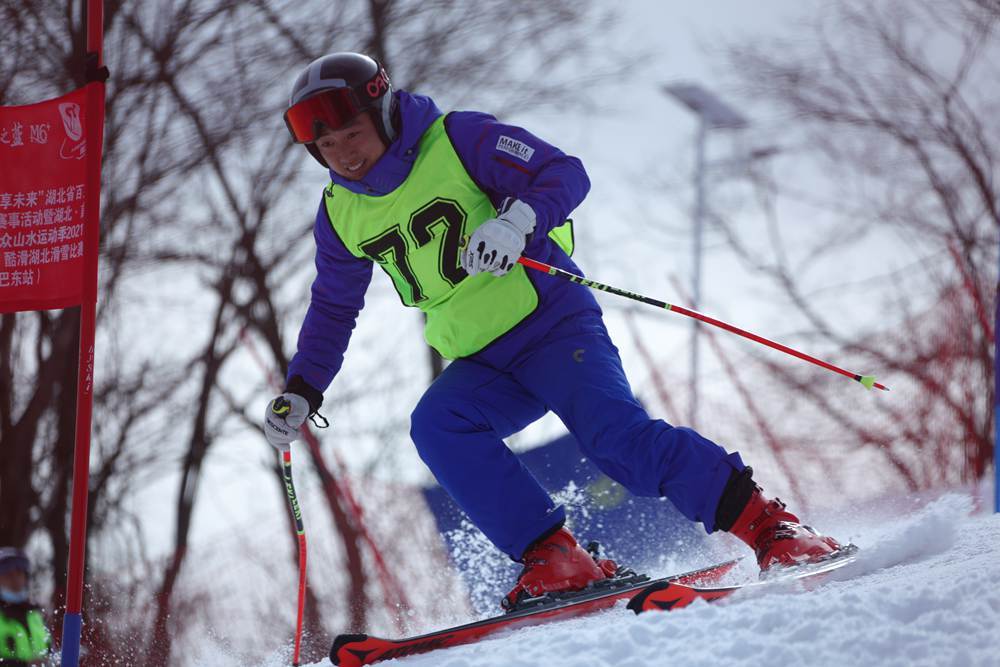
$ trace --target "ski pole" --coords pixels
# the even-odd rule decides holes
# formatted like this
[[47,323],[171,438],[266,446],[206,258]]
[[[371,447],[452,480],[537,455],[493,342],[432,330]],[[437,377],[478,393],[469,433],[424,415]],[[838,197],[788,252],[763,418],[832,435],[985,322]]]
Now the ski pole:
[[292,478],[291,457],[290,449],[282,452],[282,471],[286,492],[295,522],[298,541],[299,557],[299,574],[297,612],[293,659],[293,667],[298,667],[300,658],[306,586],[306,575],[307,547],[303,521]]
[[[328,470],[319,449],[319,442],[307,424],[303,424],[302,430],[303,438],[311,450],[325,488],[332,487],[332,491],[336,496],[344,501],[364,540],[371,551],[378,571],[385,599],[385,605],[400,632],[405,634],[407,625],[403,612],[412,608],[400,585],[388,568],[381,551],[375,542],[363,519],[362,510],[353,493],[346,472],[346,466],[335,449],[333,453],[338,482],[332,483],[334,475]],[[240,333],[240,337],[246,345],[253,359],[264,372],[276,390],[281,391],[280,380],[274,372],[270,371],[248,335],[245,326]]]
[[889,391],[888,387],[876,382],[874,376],[856,374],[797,350],[687,308],[597,282],[538,261],[525,257],[519,257],[518,262],[526,267],[594,289],[614,294],[684,315],[731,332],[852,379],[869,389],[874,388]]

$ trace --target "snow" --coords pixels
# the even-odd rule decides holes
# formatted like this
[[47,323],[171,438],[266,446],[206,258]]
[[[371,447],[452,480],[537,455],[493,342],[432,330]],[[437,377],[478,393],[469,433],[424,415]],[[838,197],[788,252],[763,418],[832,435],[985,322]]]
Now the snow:
[[858,561],[831,576],[827,583],[812,591],[757,589],[714,604],[700,602],[674,613],[652,613],[637,617],[622,607],[590,617],[525,629],[476,644],[384,663],[409,667],[511,667],[520,665],[635,666],[669,663],[683,665],[837,664],[922,665],[995,665],[998,659],[1000,616],[1000,515],[969,516],[972,505],[970,498],[950,494],[903,519],[873,521],[850,538],[863,549]]
[[[973,513],[973,502],[968,496],[951,494],[903,512],[883,505],[860,512],[813,518],[826,532],[850,539],[863,549],[857,561],[832,574],[809,591],[796,584],[751,589],[711,604],[699,601],[681,611],[635,615],[623,606],[586,617],[516,630],[473,644],[381,663],[387,667],[605,667],[639,667],[666,664],[697,666],[783,664],[921,666],[998,665],[1000,622],[1000,514]],[[287,647],[269,658],[261,667],[289,664]],[[213,665],[234,664],[219,654]],[[749,565],[734,576],[745,579],[751,570]]]

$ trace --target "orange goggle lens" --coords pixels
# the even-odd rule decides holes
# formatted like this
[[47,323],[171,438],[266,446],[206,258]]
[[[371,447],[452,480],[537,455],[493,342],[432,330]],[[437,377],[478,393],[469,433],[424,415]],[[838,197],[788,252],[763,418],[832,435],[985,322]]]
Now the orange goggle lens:
[[315,143],[321,125],[336,130],[362,110],[350,88],[337,88],[323,91],[300,101],[288,109],[283,117],[295,143]]

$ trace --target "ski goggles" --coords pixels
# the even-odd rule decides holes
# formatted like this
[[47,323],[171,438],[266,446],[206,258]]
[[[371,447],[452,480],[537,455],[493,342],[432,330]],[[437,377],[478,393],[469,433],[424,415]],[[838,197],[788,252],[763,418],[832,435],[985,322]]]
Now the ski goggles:
[[296,103],[285,112],[284,119],[295,143],[313,143],[318,139],[320,125],[334,130],[339,128],[366,108],[366,105],[360,104],[352,89],[344,87],[321,91]]
[[284,119],[295,143],[314,143],[318,137],[318,128],[322,125],[334,130],[339,128],[363,111],[373,106],[385,95],[391,92],[390,82],[384,70],[379,66],[377,73],[369,80],[355,86],[341,86],[325,89],[311,95],[292,105],[284,114]]

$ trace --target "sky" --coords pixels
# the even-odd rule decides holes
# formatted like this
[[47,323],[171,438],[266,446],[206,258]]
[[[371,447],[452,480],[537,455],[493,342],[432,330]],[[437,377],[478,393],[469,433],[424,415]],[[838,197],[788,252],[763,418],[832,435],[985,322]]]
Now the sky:
[[[645,55],[640,69],[621,81],[608,83],[593,95],[606,112],[527,111],[503,120],[524,126],[582,160],[591,179],[591,192],[573,214],[578,242],[574,258],[589,278],[676,304],[692,306],[694,169],[697,117],[662,90],[666,83],[693,82],[707,89],[748,117],[750,128],[739,132],[717,132],[709,134],[707,156],[710,165],[740,159],[754,148],[782,146],[773,139],[774,118],[757,118],[730,89],[731,83],[718,50],[731,43],[761,42],[793,35],[797,21],[817,10],[823,3],[773,0],[757,3],[715,1],[695,3],[634,0],[621,3],[620,23],[607,39],[613,47]],[[748,272],[727,248],[721,234],[705,224],[699,311],[794,347],[801,322],[790,316],[773,287]],[[657,414],[672,423],[689,424],[687,404],[691,319],[660,312],[612,296],[597,294],[635,390],[648,397],[651,391],[647,366],[634,347],[623,311],[633,311],[644,339],[670,385],[677,385],[674,398],[678,413]],[[818,283],[846,328],[867,323],[878,315],[878,300],[858,300],[845,309],[837,301],[843,276],[859,281],[882,270],[884,243],[872,243],[869,253],[849,258]],[[743,204],[753,197],[748,181],[711,167],[706,177],[707,208],[734,220],[737,229],[763,236],[764,222],[758,207]],[[694,426],[712,431],[712,401],[728,401],[732,387],[702,338],[700,348],[701,421]],[[788,236],[809,232],[809,214],[786,202],[780,212]],[[536,443],[561,431],[561,425],[550,415],[513,445]],[[780,155],[763,167],[782,176],[790,170],[802,190],[817,186]],[[720,343],[735,358],[763,350],[758,345],[723,332]],[[853,368],[848,359],[834,361],[866,375],[879,369]]]
[[[728,40],[761,40],[790,34],[795,19],[823,5],[815,0],[709,1],[699,2],[622,0],[620,24],[605,38],[647,55],[640,72],[601,91],[605,113],[527,111],[502,119],[524,127],[584,161],[593,185],[588,198],[574,213],[578,238],[577,262],[593,279],[686,306],[674,280],[687,288],[691,269],[691,223],[688,211],[696,119],[661,90],[662,83],[694,80],[730,102],[719,60],[706,56],[705,49]],[[272,452],[257,438],[244,432],[215,444],[208,457],[193,525],[192,548],[200,558],[216,544],[260,544],[261,537],[282,530],[285,503],[267,469]],[[868,574],[861,584],[842,583],[829,604],[796,597],[788,613],[804,615],[770,642],[757,643],[738,622],[742,612],[726,608],[695,608],[685,631],[705,642],[711,641],[711,626],[720,622],[735,632],[729,649],[750,641],[751,657],[768,655],[781,637],[793,642],[793,654],[818,641],[826,658],[841,658],[847,633],[826,637],[816,627],[823,610],[845,617],[858,600],[879,594],[908,571],[887,575]],[[722,246],[717,236],[707,235],[701,311],[779,341],[798,324],[786,318],[765,287],[754,281]],[[604,636],[615,663],[639,665],[656,651],[680,652],[694,664],[707,660],[704,650],[684,641],[684,633],[663,628],[661,618],[623,625],[618,618],[606,631],[594,620],[560,630],[538,648],[539,660],[565,653],[568,664],[588,664],[583,656]],[[413,329],[398,341],[402,355],[425,362],[418,313],[402,311],[385,276],[377,274],[372,282],[369,298],[342,373],[363,376],[371,369],[359,341],[378,333],[389,318]],[[690,320],[656,311],[638,315],[637,321],[670,383],[686,384]],[[176,478],[154,481],[134,502],[137,515],[164,517],[145,526],[152,554],[170,547]],[[650,392],[650,378],[631,340],[620,300],[599,294],[609,327],[637,393]],[[296,480],[314,556],[313,572],[323,572],[318,559],[337,557],[331,526],[310,510],[319,484],[302,466]],[[920,562],[934,561],[928,572],[955,574],[948,558],[974,553],[973,541],[949,533],[941,547],[933,536],[902,538]],[[929,602],[911,622],[891,598],[879,602],[874,612],[882,631],[911,640],[913,628],[932,616]],[[447,665],[518,664],[516,642],[459,650]],[[713,405],[727,401],[724,377],[702,344],[705,430],[713,434]],[[515,450],[537,445],[564,431],[551,415],[510,440]],[[431,476],[405,441],[399,447],[401,483],[429,483]],[[274,554],[254,553],[251,577],[263,575],[271,561],[286,565],[284,540]],[[861,644],[873,660],[902,649],[902,642],[879,644],[877,629]],[[333,405],[331,441],[350,462],[352,448]],[[788,601],[767,599],[752,609],[766,618],[779,618]],[[725,159],[735,149],[721,136],[712,140],[710,158]],[[963,659],[962,635],[946,638],[950,658]],[[899,595],[900,604],[931,597],[930,587]],[[740,183],[709,182],[711,192],[739,192]],[[858,537],[871,545],[884,532],[870,524]],[[259,370],[249,366],[239,371],[249,387],[259,383]],[[728,349],[745,354],[753,342],[726,339]],[[858,312],[843,315],[862,323],[873,306],[860,303]],[[410,398],[415,403],[424,385],[416,373]],[[758,223],[753,210],[739,211],[748,227]],[[743,140],[743,147],[758,145],[751,126]],[[955,613],[967,614],[972,602],[955,601]],[[296,443],[292,459],[305,461],[305,451]],[[377,408],[409,411],[410,406],[383,406],[374,395]],[[683,416],[659,413],[671,423],[684,423]],[[414,660],[413,665],[444,664],[428,658]],[[755,469],[770,474],[769,462],[754,463]],[[599,639],[591,644],[579,638],[589,632]],[[983,528],[996,537],[996,522]],[[682,414],[686,405],[680,390],[678,402]],[[269,396],[259,396],[261,414]],[[497,663],[481,662],[495,652]],[[824,499],[823,507],[844,499]],[[732,450],[740,443],[721,442]],[[616,632],[627,639],[610,641]],[[938,527],[933,516],[925,526]],[[224,653],[215,664],[226,665]]]
[[[690,198],[695,118],[661,91],[661,84],[672,81],[696,81],[713,90],[722,90],[719,62],[706,56],[704,50],[730,39],[762,39],[787,33],[789,22],[818,3],[775,0],[753,3],[717,0],[699,3],[628,0],[621,4],[620,22],[606,37],[617,49],[626,47],[647,55],[640,75],[610,83],[603,101],[613,101],[608,113],[527,111],[502,120],[522,126],[583,160],[593,185],[587,200],[575,211],[578,253],[574,257],[592,279],[685,305],[672,280],[690,286],[691,256],[691,225],[684,198]],[[217,535],[225,526],[284,509],[264,465],[272,453],[243,432],[214,446],[208,458],[194,525],[195,537]],[[702,311],[777,340],[788,321],[754,291],[753,283],[708,234],[704,258]],[[401,354],[422,364],[426,354],[419,334],[420,316],[400,308],[387,279],[376,273],[341,374],[363,377],[371,368],[358,341],[380,333],[386,318],[409,324],[414,334],[399,339]],[[691,320],[671,314],[639,311],[637,321],[669,381],[685,385],[678,393],[678,409],[684,412]],[[637,394],[650,391],[645,365],[630,342],[621,300],[601,294],[597,297],[605,309],[608,325]],[[724,378],[702,342],[703,406],[704,426],[711,435],[711,400],[725,401]],[[136,502],[137,508],[154,506],[153,514],[162,515],[172,507],[176,481],[172,477],[155,481]],[[509,441],[515,450],[535,446],[565,431],[551,414]],[[425,484],[433,480],[409,444],[400,443],[401,481]],[[168,520],[148,529],[151,544],[166,548],[172,538]],[[725,159],[733,148],[726,137],[710,143],[710,158]],[[237,372],[250,385],[259,382],[259,369],[249,364]],[[410,378],[414,405],[423,389],[422,370]],[[300,475],[301,496],[309,497],[317,484],[311,476]],[[333,427],[327,436],[336,442],[345,438],[334,406]],[[740,353],[754,344],[727,335],[726,344]],[[660,190],[658,183],[674,183],[673,199]],[[338,446],[350,465],[352,444]],[[684,423],[684,415],[660,415],[672,423]],[[268,397],[260,396],[261,413]],[[394,407],[408,414],[410,406]]]
[[[602,103],[611,106],[604,113],[527,111],[502,120],[521,125],[584,161],[593,185],[587,200],[574,212],[579,250],[575,258],[592,279],[687,306],[675,283],[689,287],[691,266],[691,223],[688,211],[696,119],[662,91],[662,83],[693,80],[727,98],[724,75],[718,60],[707,57],[704,50],[727,40],[754,40],[787,35],[796,18],[822,5],[816,1],[769,0],[753,3],[717,0],[696,3],[626,0],[620,3],[621,21],[607,37],[618,47],[647,54],[640,72],[601,91]],[[254,531],[280,531],[286,507],[266,467],[273,453],[252,435],[245,432],[219,442],[209,454],[193,524],[192,544],[203,549],[234,534],[255,541]],[[723,248],[718,238],[708,234],[704,258],[702,311],[779,341],[796,326]],[[400,353],[423,363],[426,354],[419,333],[420,315],[402,311],[387,279],[379,273],[375,277],[342,373],[363,377],[371,368],[358,341],[379,333],[388,317],[412,327],[412,335],[399,337]],[[656,311],[638,314],[637,321],[670,383],[687,383],[690,320]],[[153,554],[170,547],[176,478],[168,477],[150,484],[134,502],[137,515],[164,517],[144,527]],[[610,328],[636,392],[648,394],[651,380],[632,342],[620,300],[600,294]],[[318,493],[318,482],[303,469],[296,479],[307,528],[318,553],[336,553],[327,543],[336,539],[330,528],[310,512],[310,497]],[[713,405],[727,401],[725,378],[702,343],[704,429],[713,434]],[[537,445],[564,431],[551,415],[510,440],[515,450]],[[432,479],[409,443],[399,446],[401,483],[428,483]],[[349,462],[357,443],[347,442],[334,405],[330,438]],[[710,159],[725,159],[735,150],[726,137],[712,138]],[[709,183],[710,204],[713,191],[738,192],[739,182]],[[259,370],[248,366],[239,372],[250,387],[259,381]],[[737,354],[746,353],[751,342],[727,339],[726,345]],[[744,133],[743,147],[759,145],[752,127]],[[416,373],[411,394],[415,404],[424,384]],[[293,460],[306,460],[299,443],[293,447]],[[754,462],[754,467],[768,476],[770,462]],[[672,423],[684,423],[684,416],[659,414]],[[753,211],[742,211],[748,225],[755,224]],[[684,412],[683,389],[678,392],[678,404]],[[260,413],[269,396],[260,396]],[[740,443],[721,442],[732,450]],[[273,557],[284,564],[284,552]],[[410,406],[394,406],[408,414]]]

